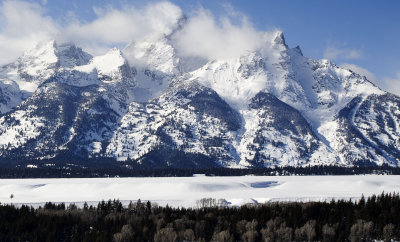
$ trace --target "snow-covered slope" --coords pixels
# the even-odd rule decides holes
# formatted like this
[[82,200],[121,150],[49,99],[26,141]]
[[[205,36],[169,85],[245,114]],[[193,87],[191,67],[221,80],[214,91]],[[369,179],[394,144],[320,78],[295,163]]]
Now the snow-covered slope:
[[131,103],[128,113],[124,116],[107,149],[107,153],[117,157],[120,161],[128,158],[137,160],[141,163],[150,162],[165,166],[185,167],[200,166],[205,167],[219,165],[230,166],[235,165],[238,161],[231,143],[234,139],[234,132],[240,128],[240,121],[236,112],[211,89],[202,86],[195,82],[182,84],[170,89],[159,98],[146,103]]
[[263,47],[236,57],[210,60],[194,57],[183,57],[178,55],[169,36],[152,37],[141,42],[133,42],[121,51],[115,48],[103,55],[92,57],[72,44],[45,43],[26,53],[14,63],[1,67],[0,72],[0,153],[3,159],[27,158],[32,159],[76,157],[85,158],[110,157],[120,161],[133,160],[143,165],[158,167],[208,167],[213,166],[242,167],[326,165],[384,165],[399,166],[400,156],[400,98],[383,91],[363,77],[350,70],[340,68],[327,60],[314,60],[304,57],[299,47],[289,49],[281,32],[277,31],[265,36]]
[[[25,204],[36,207],[43,206],[47,201],[73,203],[83,208],[84,202],[95,205],[104,200],[119,198],[121,202],[127,205],[132,201],[138,200],[155,202],[161,206],[186,207],[197,207],[197,201],[203,198],[209,198],[222,199],[227,206],[237,206],[261,203],[283,201],[304,202],[315,201],[348,200],[357,201],[363,196],[369,197],[376,194],[398,192],[400,184],[400,176],[364,175],[360,176],[240,176],[220,177],[216,176],[178,177],[92,178],[26,179],[0,179],[0,203],[18,205]],[[13,198],[8,194],[14,194]]]
[[44,43],[40,44],[35,48],[25,53],[17,60],[13,63],[0,67],[0,114],[7,112],[22,103],[22,101],[31,96],[43,82],[51,78],[64,69],[67,69],[77,65],[81,65],[85,64],[90,60],[91,56],[80,49],[73,44],[69,43],[62,44],[58,44],[54,41]]

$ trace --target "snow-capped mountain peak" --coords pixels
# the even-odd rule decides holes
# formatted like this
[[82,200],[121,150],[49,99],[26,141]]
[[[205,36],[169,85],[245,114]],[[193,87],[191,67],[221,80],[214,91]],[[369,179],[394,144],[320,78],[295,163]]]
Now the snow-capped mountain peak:
[[20,76],[26,79],[38,79],[43,80],[47,79],[57,71],[57,68],[71,68],[75,66],[87,64],[91,57],[92,56],[84,52],[81,48],[77,48],[73,43],[65,43],[59,44],[53,40],[48,42],[40,43],[34,48],[26,52],[19,58],[15,64],[18,69],[18,72]]
[[273,42],[277,45],[282,45],[286,47],[287,47],[287,46],[283,32],[279,30],[277,30],[272,34],[274,35],[273,40]]
[[38,79],[45,80],[54,74],[55,70],[58,60],[56,53],[56,47],[55,41],[51,41],[44,43],[40,44],[35,48],[24,53],[22,57],[18,59],[17,64],[18,62],[18,71],[19,75],[25,79],[36,79],[32,81],[36,81]]
[[152,166],[197,167],[223,166],[236,167],[330,165],[400,165],[400,98],[384,91],[363,77],[350,70],[341,68],[327,60],[315,60],[305,57],[299,47],[289,48],[281,30],[265,34],[262,45],[237,56],[208,60],[194,56],[180,56],[169,36],[152,36],[139,42],[133,42],[121,51],[115,48],[100,56],[92,57],[71,43],[59,44],[53,41],[45,43],[26,53],[15,62],[0,68],[0,155],[5,158],[18,157],[33,159],[64,156],[85,158],[102,157],[114,158],[119,161],[134,160],[139,164]]
[[140,42],[131,42],[128,46],[124,48],[123,52],[130,62],[130,64],[136,66],[149,69],[149,70],[161,72],[165,74],[172,75],[178,72],[177,68],[179,60],[176,56],[174,49],[168,41],[166,37],[162,36],[154,40],[152,39]]
[[56,49],[55,53],[58,58],[58,65],[65,68],[71,68],[75,66],[77,66],[84,65],[88,63],[92,57],[91,55],[85,52],[80,48],[75,46],[75,44],[71,43],[60,43],[62,44],[55,43]]

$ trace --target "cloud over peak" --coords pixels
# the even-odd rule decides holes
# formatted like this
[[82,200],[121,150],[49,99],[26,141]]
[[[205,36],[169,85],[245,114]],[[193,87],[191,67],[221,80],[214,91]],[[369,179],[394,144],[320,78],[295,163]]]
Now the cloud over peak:
[[77,20],[65,27],[65,38],[89,48],[94,44],[109,47],[113,45],[127,44],[131,41],[136,41],[160,35],[166,35],[171,34],[176,27],[179,20],[183,17],[183,13],[181,9],[175,5],[169,2],[160,2],[148,5],[143,9],[138,9],[133,6],[128,5],[121,9],[108,8],[108,9],[95,8],[97,18],[92,21],[87,23]]
[[83,47],[94,54],[99,54],[115,46],[123,46],[132,41],[136,41],[154,36],[171,34],[178,22],[183,16],[182,10],[177,6],[169,2],[159,2],[147,5],[140,9],[130,5],[126,5],[121,9],[92,7],[97,16],[94,20],[87,22],[80,19],[72,12],[66,11],[66,16],[70,21],[64,24],[60,23],[46,14],[45,7],[37,3],[15,0],[4,0],[0,6],[0,53],[2,53],[0,60],[0,64],[5,64],[11,62],[19,56],[25,51],[31,49],[39,43],[53,39],[57,39],[61,42],[66,41],[74,42],[78,45]]
[[244,52],[253,50],[259,48],[263,42],[263,33],[254,29],[250,23],[244,19],[240,19],[239,24],[233,24],[229,17],[222,17],[219,22],[215,18],[210,12],[204,9],[200,9],[192,16],[190,18],[184,28],[174,35],[173,39],[176,45],[177,50],[184,56],[198,56],[210,59],[222,58],[236,56]]
[[15,59],[25,51],[32,48],[38,43],[52,39],[62,42],[66,41],[75,43],[95,55],[103,54],[112,47],[118,47],[122,48],[132,42],[138,42],[157,37],[168,35],[177,53],[183,56],[196,56],[208,59],[213,59],[237,56],[243,53],[257,49],[266,43],[266,36],[272,37],[270,33],[255,29],[246,16],[229,5],[225,5],[225,14],[216,17],[209,11],[200,7],[187,18],[183,26],[180,25],[185,17],[181,8],[170,2],[165,1],[148,4],[141,8],[130,5],[125,5],[121,8],[107,7],[93,7],[95,18],[89,21],[80,20],[72,11],[66,11],[65,16],[70,20],[66,23],[61,23],[47,15],[45,9],[47,5],[22,1],[4,0],[0,7],[0,52],[4,54],[0,58],[0,64],[8,63]]
[[22,54],[22,52],[32,48],[40,42],[52,39],[59,33],[59,27],[55,21],[44,14],[44,9],[38,4],[21,1],[3,1],[0,6],[0,64],[5,64],[15,59]]
[[400,96],[400,72],[397,72],[396,76],[394,77],[385,78],[383,81],[383,88],[389,92],[393,93]]

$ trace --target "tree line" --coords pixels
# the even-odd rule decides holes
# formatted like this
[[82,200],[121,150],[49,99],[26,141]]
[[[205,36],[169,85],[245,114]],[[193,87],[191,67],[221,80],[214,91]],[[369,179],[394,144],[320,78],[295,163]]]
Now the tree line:
[[237,207],[227,207],[226,203],[209,198],[199,200],[196,208],[175,208],[167,206],[163,207],[153,203],[140,201],[132,202],[127,206],[123,206],[119,200],[102,201],[96,206],[85,204],[80,209],[74,204],[67,205],[48,202],[43,207],[35,208],[26,205],[18,206],[7,204],[0,205],[0,241],[157,241],[312,241],[394,241],[400,239],[400,199],[399,194],[387,194],[383,193],[377,196],[363,197],[357,202],[341,200],[326,202],[278,202]]
[[[124,162],[118,162],[110,158],[99,158],[84,160],[61,161],[49,159],[37,160],[33,161],[27,160],[2,160],[0,157],[0,178],[81,178],[104,177],[182,177],[192,176],[195,174],[204,174],[208,176],[232,176],[255,175],[259,176],[263,175],[268,176],[315,175],[349,175],[372,174],[377,174],[400,175],[400,167],[380,166],[356,166],[350,167],[328,166],[314,166],[294,167],[290,166],[280,167],[256,167],[243,169],[235,168],[225,168],[221,167],[199,168],[161,167],[139,164],[134,161],[129,160]],[[36,168],[31,168],[32,163]]]

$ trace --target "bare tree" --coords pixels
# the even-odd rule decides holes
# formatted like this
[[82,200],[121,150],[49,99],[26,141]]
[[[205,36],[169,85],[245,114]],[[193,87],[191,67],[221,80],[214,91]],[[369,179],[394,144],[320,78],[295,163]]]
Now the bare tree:
[[195,235],[193,230],[191,229],[186,229],[183,235],[184,242],[185,241],[195,241]]
[[285,222],[279,217],[277,217],[277,218],[269,220],[266,225],[266,227],[261,230],[262,236],[262,240],[266,242],[281,242],[292,241],[292,237],[293,229],[289,227],[287,227]]
[[216,199],[212,198],[203,198],[201,199],[196,201],[196,203],[197,207],[202,209],[205,208],[209,208],[217,206],[217,204]]
[[241,235],[245,233],[246,231],[246,227],[247,221],[245,220],[241,220],[242,221],[238,221],[236,224],[236,229],[237,233]]
[[289,227],[283,225],[276,230],[277,240],[275,241],[280,242],[287,242],[292,241],[292,237],[293,229]]
[[249,230],[251,231],[246,231],[242,236],[242,240],[245,242],[252,242],[256,241],[259,235],[259,233],[258,232],[254,230]]
[[256,241],[259,236],[259,234],[257,231],[257,227],[258,223],[256,220],[252,220],[252,221],[246,223],[245,227],[246,231],[242,236],[242,240],[246,242],[252,242]]
[[295,233],[295,239],[298,241],[313,241],[316,235],[315,227],[316,223],[316,221],[314,220],[309,220],[305,225],[300,228],[296,228]]
[[177,237],[177,235],[173,228],[167,227],[168,228],[163,228],[157,231],[154,237],[154,241],[157,242],[172,242],[176,241]]
[[228,230],[224,230],[224,231],[214,233],[212,238],[211,241],[216,242],[230,242],[234,241],[234,239],[232,235]]
[[322,233],[323,241],[327,241],[328,242],[334,241],[334,240],[336,229],[337,226],[330,226],[329,224],[325,224],[322,229]]
[[196,221],[195,228],[195,236],[196,234],[197,238],[200,238],[202,236],[203,236],[204,231],[206,226],[206,221],[204,220],[199,220],[201,221]]
[[359,219],[351,228],[349,238],[350,241],[367,241],[371,240],[373,226],[373,222],[371,221],[367,222],[363,220]]
[[395,236],[395,228],[394,224],[390,223],[390,224],[385,225],[383,229],[383,237],[385,241],[393,241],[391,240],[396,239]]
[[122,227],[121,232],[117,233],[113,235],[113,240],[116,242],[127,242],[131,241],[133,236],[133,232],[132,228],[130,224],[127,224]]
[[246,230],[249,231],[253,230],[257,230],[257,228],[258,222],[256,220],[252,220],[252,221],[246,223]]

